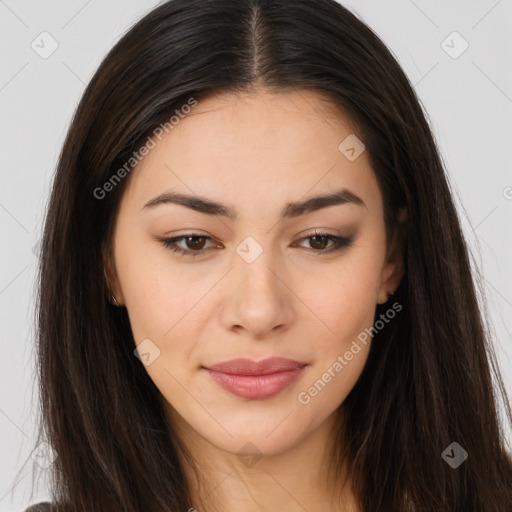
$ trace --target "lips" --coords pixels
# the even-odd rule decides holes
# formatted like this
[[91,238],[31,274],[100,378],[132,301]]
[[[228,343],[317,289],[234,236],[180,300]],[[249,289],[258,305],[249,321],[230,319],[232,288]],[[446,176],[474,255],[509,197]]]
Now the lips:
[[204,368],[213,380],[224,389],[236,396],[253,400],[261,400],[275,396],[284,390],[299,376],[307,365],[298,361],[282,358],[271,358],[260,361],[253,361],[249,359],[236,359],[209,366]]

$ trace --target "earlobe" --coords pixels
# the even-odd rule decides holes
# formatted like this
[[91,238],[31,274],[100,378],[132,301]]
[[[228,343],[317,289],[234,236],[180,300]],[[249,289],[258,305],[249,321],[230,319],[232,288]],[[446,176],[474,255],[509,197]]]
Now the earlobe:
[[399,286],[404,274],[403,257],[403,241],[405,237],[405,222],[407,215],[405,208],[401,208],[397,217],[397,223],[387,255],[387,259],[381,274],[381,282],[378,297],[378,303],[383,304],[387,302],[391,296]]
[[110,251],[103,251],[103,270],[107,292],[107,300],[113,305],[119,307],[123,306],[124,300],[120,288],[116,270]]
[[380,304],[386,303],[395,292],[399,285],[403,276],[403,269],[400,261],[395,263],[390,263],[386,264],[382,273],[382,279],[377,302]]

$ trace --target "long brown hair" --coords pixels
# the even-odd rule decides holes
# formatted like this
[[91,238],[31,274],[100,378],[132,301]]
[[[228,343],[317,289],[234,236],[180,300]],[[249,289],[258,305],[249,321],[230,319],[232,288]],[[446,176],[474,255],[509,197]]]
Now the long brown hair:
[[[197,101],[217,91],[250,91],[262,86],[272,90],[311,89],[323,94],[350,116],[359,129],[384,198],[387,234],[394,233],[398,208],[406,208],[408,216],[403,235],[404,277],[394,297],[403,307],[391,325],[375,334],[366,366],[353,390],[340,407],[339,436],[333,451],[333,476],[346,458],[358,502],[364,511],[431,512],[510,512],[512,508],[512,463],[505,449],[499,410],[499,396],[510,423],[512,417],[477,298],[466,245],[441,160],[419,100],[395,58],[370,28],[334,0],[172,0],[154,9],[129,30],[107,55],[85,91],[73,119],[61,153],[49,203],[41,248],[37,325],[37,349],[42,409],[41,440],[47,440],[59,455],[51,467],[53,499],[59,512],[136,512],[185,511],[194,506],[178,453],[181,444],[166,421],[158,390],[133,352],[135,346],[125,309],[109,304],[104,262],[109,251],[118,204],[133,168],[115,182],[111,180],[156,129],[193,97]],[[454,470],[440,454],[455,441],[470,455],[466,461]],[[383,312],[377,305],[376,318]]]

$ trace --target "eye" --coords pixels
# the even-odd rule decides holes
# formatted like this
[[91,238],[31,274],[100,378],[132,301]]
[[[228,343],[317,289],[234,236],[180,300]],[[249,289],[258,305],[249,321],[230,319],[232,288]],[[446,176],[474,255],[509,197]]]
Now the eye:
[[[213,240],[211,237],[195,233],[191,233],[177,237],[160,239],[164,246],[172,250],[177,253],[193,257],[204,252],[205,240]],[[185,248],[179,246],[178,242],[184,242],[186,246]]]
[[[351,245],[353,241],[354,237],[341,237],[320,231],[316,231],[301,239],[301,241],[309,240],[309,243],[312,249],[306,248],[311,252],[325,254],[341,250],[342,249]],[[331,241],[333,245],[326,249],[326,244]]]
[[[175,237],[158,239],[165,247],[181,255],[194,257],[198,255],[206,252],[205,245],[207,240],[213,241],[212,237],[196,233],[191,233]],[[318,254],[324,254],[334,252],[342,249],[351,245],[353,241],[353,237],[340,237],[323,232],[315,231],[315,232],[301,239],[300,242],[310,240],[310,248],[305,248],[310,252]],[[333,243],[330,247],[326,245],[329,241]],[[183,242],[183,245],[178,245]]]

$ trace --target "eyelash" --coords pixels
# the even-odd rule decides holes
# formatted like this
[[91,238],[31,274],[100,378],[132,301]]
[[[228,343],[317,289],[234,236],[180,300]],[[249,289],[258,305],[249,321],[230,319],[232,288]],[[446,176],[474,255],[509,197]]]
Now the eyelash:
[[[318,231],[315,232],[301,239],[301,241],[316,237],[326,238],[334,242],[334,246],[326,250],[316,249],[306,249],[308,252],[324,254],[336,252],[348,247],[353,243],[353,237],[341,237]],[[212,237],[195,233],[191,233],[171,238],[163,238],[158,240],[167,248],[170,249],[174,252],[184,256],[188,256],[195,257],[205,252],[205,249],[201,249],[196,251],[182,249],[176,245],[177,242],[189,238],[205,238],[212,241]]]

